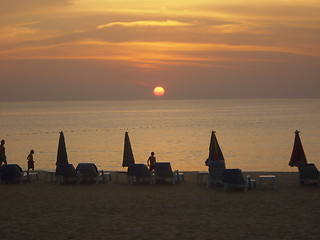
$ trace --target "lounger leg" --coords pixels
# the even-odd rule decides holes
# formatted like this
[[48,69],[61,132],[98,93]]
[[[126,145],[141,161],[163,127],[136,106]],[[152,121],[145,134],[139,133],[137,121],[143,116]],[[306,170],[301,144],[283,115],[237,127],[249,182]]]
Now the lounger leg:
[[111,174],[109,173],[105,173],[107,174],[104,174],[105,181],[107,182],[111,181]]
[[[105,178],[104,172],[105,171],[101,170],[101,175],[103,183],[106,183]],[[100,178],[97,180],[100,181]],[[99,174],[98,172],[98,176],[99,178]],[[99,183],[99,182],[98,181],[98,183]]]
[[[24,172],[23,172],[20,179],[20,184],[22,184],[24,179]],[[30,182],[30,178],[29,173],[30,172],[26,171],[27,176],[27,180]]]
[[174,185],[177,181],[178,183],[178,173],[179,175],[178,170],[175,170],[173,173],[173,183]]
[[177,181],[177,176],[175,175],[174,174],[172,184],[174,185]]
[[179,181],[180,183],[184,182],[184,173],[180,173],[179,176]]

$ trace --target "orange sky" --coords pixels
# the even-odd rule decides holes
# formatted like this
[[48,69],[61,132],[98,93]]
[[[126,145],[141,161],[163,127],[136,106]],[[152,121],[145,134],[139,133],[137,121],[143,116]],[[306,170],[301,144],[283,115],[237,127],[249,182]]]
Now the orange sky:
[[5,91],[0,95],[0,100],[43,100],[148,99],[153,98],[152,92],[154,87],[160,85],[167,89],[164,98],[274,98],[319,97],[320,73],[320,6],[318,1],[249,1],[231,0],[226,2],[207,0],[162,1],[98,0],[45,0],[23,1],[1,0],[0,5],[0,84]]

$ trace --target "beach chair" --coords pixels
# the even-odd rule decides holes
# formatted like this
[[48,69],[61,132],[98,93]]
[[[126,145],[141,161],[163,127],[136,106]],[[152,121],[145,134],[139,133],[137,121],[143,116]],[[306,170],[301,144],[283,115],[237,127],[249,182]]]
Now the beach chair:
[[315,164],[310,163],[312,164],[303,164],[298,166],[299,173],[298,178],[298,186],[301,186],[302,184],[311,183],[316,183],[319,187],[320,185],[320,175],[318,170],[315,165]]
[[1,174],[0,183],[15,183],[19,182],[20,184],[24,182],[24,181],[28,181],[31,182],[38,179],[38,175],[35,173],[29,174],[29,172],[27,171],[23,171],[19,165],[17,164],[5,164],[1,166],[1,171],[0,169]]
[[179,174],[178,170],[172,171],[171,165],[170,162],[156,162],[154,166],[154,171],[151,177],[151,183],[154,184],[158,181],[158,182],[167,181],[165,180],[170,179],[172,180],[172,184],[179,183],[182,178],[179,175]]
[[151,180],[152,172],[150,172],[146,164],[130,164],[128,167],[127,175],[128,179],[128,182],[132,184],[135,183],[143,183],[147,182],[151,183]]
[[243,187],[246,193],[251,186],[249,179],[245,178],[241,169],[224,169],[223,173],[223,177],[224,191],[226,191],[231,187]]
[[207,163],[209,170],[207,182],[207,187],[210,187],[211,184],[223,184],[223,172],[225,168],[225,166],[224,161],[211,161]]
[[56,181],[59,185],[60,184],[63,182],[67,183],[69,182],[73,182],[77,184],[80,184],[81,180],[81,173],[76,171],[76,170],[73,165],[74,164],[58,164],[56,167],[55,175],[56,177]]
[[105,174],[103,170],[101,170],[99,171],[94,163],[79,163],[76,168],[76,171],[81,173],[81,177],[82,177],[81,181],[85,181],[88,182],[92,181],[98,184],[101,182],[105,183],[107,178],[107,180],[111,180],[111,174],[109,173]]

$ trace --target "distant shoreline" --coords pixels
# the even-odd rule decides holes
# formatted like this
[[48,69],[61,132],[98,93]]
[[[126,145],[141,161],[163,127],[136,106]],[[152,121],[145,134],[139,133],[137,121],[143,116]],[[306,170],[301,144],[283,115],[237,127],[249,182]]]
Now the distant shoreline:
[[76,102],[102,102],[123,101],[155,101],[160,101],[158,102],[167,101],[220,101],[226,101],[231,100],[229,101],[254,100],[310,100],[308,99],[313,100],[320,99],[319,97],[305,97],[297,98],[294,97],[290,98],[197,98],[193,99],[183,98],[180,99],[172,98],[158,99],[160,98],[132,99],[86,99],[88,100],[79,99],[69,100],[71,99],[59,100],[55,99],[49,100],[30,100],[26,99],[24,101],[23,99],[19,100],[8,100],[2,99],[1,102],[10,103],[40,103],[38,102],[47,103],[52,103],[71,102],[69,103]]

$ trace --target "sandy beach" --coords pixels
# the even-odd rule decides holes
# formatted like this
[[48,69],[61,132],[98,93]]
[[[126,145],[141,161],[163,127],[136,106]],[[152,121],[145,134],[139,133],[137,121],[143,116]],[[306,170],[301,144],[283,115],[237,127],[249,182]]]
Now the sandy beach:
[[[58,185],[52,182],[46,182],[45,173],[39,172],[40,180],[32,183],[0,185],[1,197],[1,205],[0,209],[2,218],[0,226],[1,239],[139,239],[288,239],[319,239],[320,233],[319,223],[320,219],[320,189],[315,186],[309,186],[297,187],[297,172],[276,172],[278,189],[274,190],[269,185],[263,190],[255,189],[246,193],[241,190],[232,190],[224,193],[222,187],[214,187],[206,188],[204,184],[200,185],[196,184],[196,172],[185,173],[185,183],[173,185],[169,184],[153,185],[131,185],[126,182],[125,176],[121,176],[118,183],[112,181],[106,184],[93,185],[89,184],[76,185],[70,184]],[[257,180],[259,174],[267,174],[255,172],[249,174]]]

